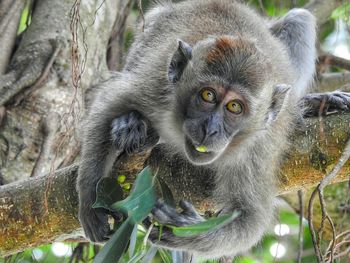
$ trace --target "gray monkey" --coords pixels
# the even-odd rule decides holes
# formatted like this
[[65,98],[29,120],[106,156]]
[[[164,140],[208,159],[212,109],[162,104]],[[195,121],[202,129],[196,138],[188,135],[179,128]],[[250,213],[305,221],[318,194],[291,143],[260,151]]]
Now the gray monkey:
[[[162,247],[186,251],[209,258],[232,256],[245,251],[257,243],[273,220],[276,185],[275,175],[280,165],[282,155],[288,148],[288,137],[301,113],[300,101],[307,92],[307,88],[312,81],[315,68],[316,50],[315,18],[306,10],[294,9],[278,20],[267,20],[245,5],[232,0],[191,0],[177,3],[161,2],[146,14],[144,32],[137,35],[128,55],[124,69],[104,83],[83,125],[82,157],[79,171],[77,188],[79,193],[79,218],[87,237],[92,241],[102,241],[106,239],[110,231],[105,210],[90,208],[95,198],[95,189],[97,181],[108,174],[113,163],[118,156],[130,154],[155,145],[159,139],[173,152],[179,153],[196,167],[208,167],[215,172],[215,187],[213,198],[221,214],[228,214],[235,210],[241,211],[240,217],[223,227],[204,234],[186,238],[174,236],[170,231],[164,231],[159,241],[157,230],[150,235],[150,241]],[[159,202],[152,211],[153,215],[160,223],[178,225],[192,224],[203,220],[190,203],[183,201],[179,206],[184,210],[180,213],[166,204]],[[337,102],[349,110],[350,96],[345,93],[337,93]],[[320,99],[320,95],[312,98],[313,102]],[[308,102],[307,96],[302,106]]]

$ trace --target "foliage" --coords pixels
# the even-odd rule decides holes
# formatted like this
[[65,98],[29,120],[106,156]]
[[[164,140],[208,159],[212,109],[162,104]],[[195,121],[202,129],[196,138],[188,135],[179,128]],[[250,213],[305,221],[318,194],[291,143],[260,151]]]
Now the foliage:
[[[159,248],[151,247],[147,252],[143,248],[137,253],[135,253],[137,225],[141,223],[150,213],[156,202],[156,191],[154,182],[156,178],[152,174],[150,168],[147,167],[139,173],[134,183],[132,190],[126,199],[121,200],[123,194],[121,188],[115,179],[109,178],[103,178],[98,182],[96,190],[96,201],[93,206],[95,208],[103,208],[113,212],[121,212],[127,218],[123,223],[117,222],[118,227],[115,227],[116,231],[110,239],[104,246],[101,252],[94,258],[94,263],[99,263],[118,262],[122,257],[125,250],[130,242],[129,249],[129,258],[128,262],[135,262],[142,259],[142,261],[149,262],[152,260]],[[178,227],[170,225],[165,225],[172,230],[175,235],[183,237],[200,234],[220,227],[230,222],[240,215],[240,212],[235,211],[230,215],[225,215],[210,219],[193,225]],[[119,182],[124,181],[121,175],[118,179]],[[146,247],[147,237],[145,238],[143,247]]]
[[[292,263],[296,262],[296,253],[298,245],[298,215],[290,210],[281,210],[279,217],[278,223],[289,225],[290,233],[282,236],[272,233],[268,235],[250,252],[234,260],[234,263],[256,263],[261,262],[268,263],[272,262],[285,263]],[[146,262],[159,263],[176,263],[175,257],[179,256],[164,249],[160,249],[156,251],[148,244],[144,242],[147,232],[143,227],[139,225],[133,235],[131,235],[128,251],[122,254],[120,261],[122,263],[142,262],[142,258],[145,258],[148,253],[156,253],[152,260]],[[45,263],[64,262],[68,263],[72,253],[77,248],[77,244],[67,244],[70,248],[70,252],[65,256],[55,256],[51,245],[28,250],[13,257],[9,262],[41,262]],[[312,243],[310,233],[306,223],[304,226],[304,247],[305,255],[302,260],[303,263],[315,263],[316,259],[313,254],[309,255],[312,250]],[[285,256],[281,258],[275,258],[270,251],[272,245],[280,242],[287,250]],[[86,244],[82,259],[72,262],[92,262],[95,255],[93,245],[87,246]],[[34,255],[38,255],[38,249],[42,252],[43,256],[39,258]],[[202,263],[218,262],[220,261],[199,261]],[[90,260],[85,261],[86,257]],[[130,245],[134,242],[134,246]],[[0,260],[0,263],[4,262]]]

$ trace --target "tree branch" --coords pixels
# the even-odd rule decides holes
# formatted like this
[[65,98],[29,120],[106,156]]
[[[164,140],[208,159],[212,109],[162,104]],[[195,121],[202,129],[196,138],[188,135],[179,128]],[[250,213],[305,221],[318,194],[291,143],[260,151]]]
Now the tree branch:
[[340,57],[334,55],[329,53],[325,54],[324,54],[318,57],[318,64],[330,65],[336,66],[347,70],[350,71],[350,60]]
[[[77,217],[77,210],[78,204],[75,183],[78,165],[73,165],[67,168],[62,169],[51,175],[36,177],[6,185],[0,187],[0,254],[3,256],[15,253],[30,247],[59,240],[63,240],[81,236],[82,232],[78,231],[80,227]],[[296,132],[293,136],[293,146],[284,165],[280,178],[281,179],[280,194],[314,186],[334,167],[347,140],[350,136],[350,114],[338,114],[328,116],[324,118],[310,118],[305,121],[305,130]],[[151,164],[156,162],[159,170],[158,174],[174,193],[176,199],[190,199],[202,213],[213,208],[209,185],[213,183],[210,175],[202,170],[193,171],[192,167],[177,156],[169,155],[163,151],[161,146],[152,151],[150,159]],[[127,162],[121,164],[118,169],[118,174],[126,174],[128,182],[132,182],[137,171],[141,169],[149,153],[131,157]],[[347,181],[350,173],[350,164],[346,164],[332,182]],[[48,211],[44,207],[44,201],[45,191],[47,194]],[[46,191],[48,182],[51,187]]]
[[317,20],[317,22],[319,26],[323,24],[327,21],[329,17],[332,13],[334,9],[335,9],[342,4],[346,3],[349,0],[311,0],[308,4],[303,7],[307,9],[314,14]]
[[316,88],[317,92],[328,92],[333,91],[340,88],[345,85],[350,83],[350,72],[339,72],[335,73],[325,73],[319,76],[318,81]]

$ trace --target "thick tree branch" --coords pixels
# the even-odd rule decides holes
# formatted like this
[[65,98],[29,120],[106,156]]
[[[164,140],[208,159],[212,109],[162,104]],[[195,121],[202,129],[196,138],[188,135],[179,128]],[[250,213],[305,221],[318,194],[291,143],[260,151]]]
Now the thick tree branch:
[[324,54],[318,57],[318,64],[325,65],[331,65],[339,67],[347,70],[350,71],[350,60],[327,53],[328,54]]
[[[2,256],[15,253],[29,247],[78,236],[82,233],[77,231],[80,227],[77,217],[77,195],[75,187],[77,164],[68,168],[62,169],[51,175],[36,177],[6,185],[0,188],[0,252]],[[314,118],[307,119],[304,126],[306,130],[296,132],[293,136],[293,145],[283,168],[280,190],[280,194],[304,188],[309,188],[317,184],[336,164],[346,142],[350,136],[350,114],[336,114],[322,119]],[[186,164],[176,156],[168,156],[160,147],[152,152],[151,160],[156,159],[159,170],[158,174],[168,185],[177,199],[185,198],[192,200],[198,209],[202,212],[213,208],[208,185],[212,184],[212,179],[208,173],[201,171],[193,172],[190,165]],[[118,174],[127,174],[128,181],[132,182],[137,171],[141,169],[148,154],[135,156],[120,166]],[[348,180],[350,172],[350,164],[346,164],[333,182]],[[48,209],[44,205],[44,197],[47,193]]]
[[342,4],[346,3],[349,0],[311,0],[308,4],[303,7],[307,9],[315,15],[317,20],[318,25],[322,25],[326,22],[333,11],[336,8]]
[[337,89],[339,89],[343,86],[350,83],[350,72],[340,72],[336,73],[325,73],[319,76],[317,86],[317,92],[328,92],[333,91]]

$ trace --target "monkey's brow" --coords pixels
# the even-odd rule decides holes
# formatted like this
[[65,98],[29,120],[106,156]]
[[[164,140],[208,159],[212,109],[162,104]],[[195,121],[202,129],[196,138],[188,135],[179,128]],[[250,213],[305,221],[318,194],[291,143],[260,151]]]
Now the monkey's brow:
[[248,97],[256,96],[257,94],[252,91],[256,90],[256,89],[252,87],[246,87],[240,83],[238,82],[240,81],[231,82],[221,76],[216,75],[207,73],[199,73],[199,71],[196,75],[200,86],[211,85],[217,85],[221,86],[226,89],[236,91],[245,96]]

